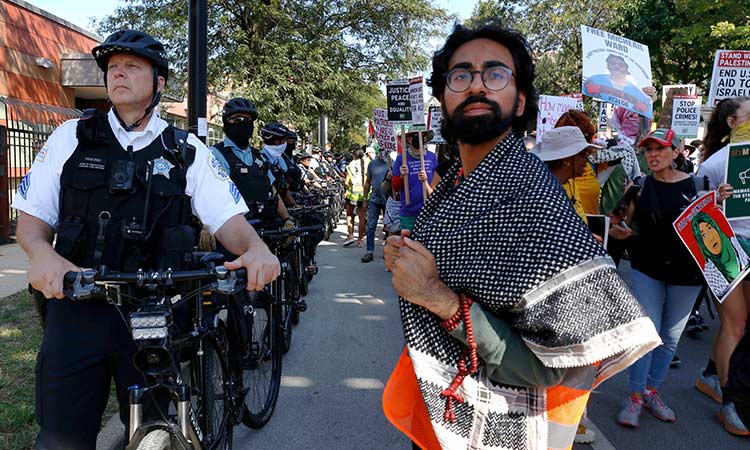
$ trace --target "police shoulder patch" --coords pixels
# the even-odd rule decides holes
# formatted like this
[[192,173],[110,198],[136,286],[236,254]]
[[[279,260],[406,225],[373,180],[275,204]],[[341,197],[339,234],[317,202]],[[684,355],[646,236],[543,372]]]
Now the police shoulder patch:
[[41,149],[37,155],[35,159],[36,162],[43,163],[46,158],[48,151],[49,147],[45,144]]
[[30,187],[30,179],[31,173],[30,171],[25,174],[19,185],[18,192],[24,200],[26,200],[29,187]]
[[225,180],[229,178],[229,176],[226,170],[219,161],[213,153],[209,153],[209,164],[216,177],[222,180]]
[[229,182],[228,180],[230,194],[231,194],[234,200],[235,204],[238,204],[242,197],[240,192],[236,185],[230,180]]

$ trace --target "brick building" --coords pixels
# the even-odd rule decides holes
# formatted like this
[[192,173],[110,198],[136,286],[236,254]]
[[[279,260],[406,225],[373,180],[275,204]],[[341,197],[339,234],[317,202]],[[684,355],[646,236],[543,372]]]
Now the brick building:
[[[12,233],[16,214],[9,206],[20,181],[29,169],[36,154],[56,126],[69,119],[79,117],[85,108],[108,109],[102,74],[89,51],[103,39],[99,36],[21,0],[0,0],[0,243]],[[185,128],[187,121],[185,100],[167,92],[162,98],[161,117],[176,126]],[[215,124],[223,100],[210,97],[208,108],[210,121],[207,141],[209,145],[223,138],[220,125]]]

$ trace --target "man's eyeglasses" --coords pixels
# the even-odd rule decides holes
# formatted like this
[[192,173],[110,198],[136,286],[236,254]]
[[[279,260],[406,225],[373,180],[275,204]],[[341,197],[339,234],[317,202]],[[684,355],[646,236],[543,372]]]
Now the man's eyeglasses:
[[237,116],[239,117],[228,118],[227,120],[229,123],[238,124],[253,124],[255,120],[254,118],[243,116]]
[[486,68],[480,71],[471,71],[465,68],[456,68],[450,71],[446,75],[447,86],[454,92],[460,93],[469,89],[474,79],[474,75],[480,73],[483,84],[489,91],[498,91],[503,90],[507,86],[514,75],[511,69],[507,67],[498,65]]

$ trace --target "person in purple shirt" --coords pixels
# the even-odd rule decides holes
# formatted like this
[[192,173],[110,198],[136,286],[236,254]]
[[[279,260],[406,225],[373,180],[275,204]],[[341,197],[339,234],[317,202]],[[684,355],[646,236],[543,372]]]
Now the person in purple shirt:
[[[401,204],[400,215],[401,230],[411,230],[424,204],[423,186],[426,184],[427,195],[431,192],[430,184],[437,164],[437,157],[432,153],[420,148],[418,132],[406,132],[406,148],[397,158],[393,166],[392,173],[394,177],[392,185],[394,190],[399,191]],[[404,177],[408,180],[409,198],[408,205],[404,193],[405,185],[403,181]],[[425,168],[422,172],[420,156],[423,151]],[[406,167],[402,167],[402,161],[406,154]],[[423,142],[430,139],[425,133],[423,137]]]

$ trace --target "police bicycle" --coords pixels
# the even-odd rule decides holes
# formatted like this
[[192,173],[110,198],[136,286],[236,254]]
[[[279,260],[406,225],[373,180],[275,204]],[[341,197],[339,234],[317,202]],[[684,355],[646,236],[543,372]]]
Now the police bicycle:
[[[278,313],[262,291],[251,302],[235,303],[239,293],[244,293],[246,273],[244,269],[230,271],[216,263],[223,257],[216,253],[195,253],[194,257],[202,262],[203,269],[184,271],[161,270],[130,273],[109,271],[105,268],[66,273],[64,293],[71,300],[106,299],[117,306],[136,343],[137,350],[133,359],[136,369],[144,374],[145,384],[130,386],[129,437],[126,450],[183,450],[232,449],[233,426],[241,422],[249,426],[256,423],[252,404],[247,403],[248,395],[255,389],[278,393],[281,365],[280,351],[275,357],[271,349],[278,346],[279,333],[274,318]],[[252,385],[259,380],[258,373],[275,372],[276,385],[266,388]],[[238,323],[244,325],[244,332],[235,329]]]

